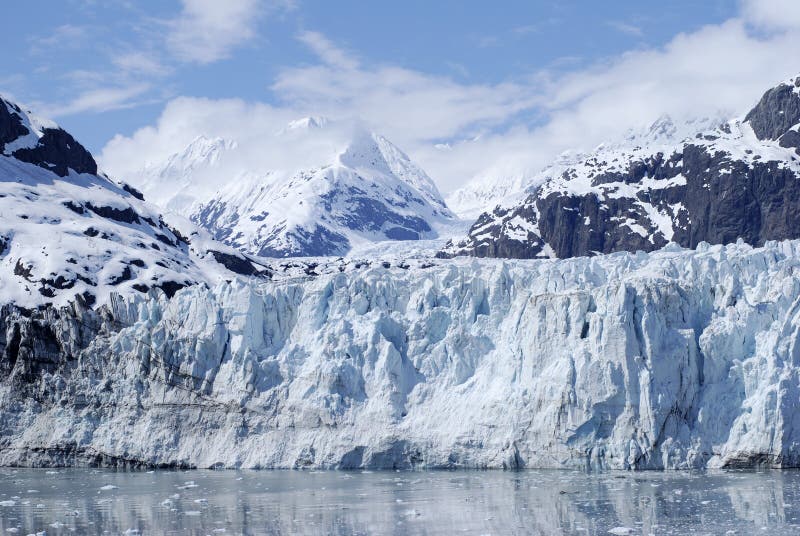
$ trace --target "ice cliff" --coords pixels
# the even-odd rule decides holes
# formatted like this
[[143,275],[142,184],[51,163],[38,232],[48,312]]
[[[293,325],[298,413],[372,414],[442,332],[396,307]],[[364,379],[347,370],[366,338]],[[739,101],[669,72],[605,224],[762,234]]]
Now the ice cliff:
[[303,277],[274,276],[270,282],[233,280],[210,289],[199,284],[180,290],[170,299],[156,289],[89,310],[76,304],[27,310],[6,306],[0,320],[0,465],[100,464],[199,467],[315,467],[336,468],[465,467],[686,468],[754,466],[800,467],[800,414],[795,411],[800,397],[800,241],[785,241],[754,249],[742,243],[685,250],[672,246],[651,254],[620,253],[590,258],[520,261],[466,259],[375,263],[340,261],[305,271]]

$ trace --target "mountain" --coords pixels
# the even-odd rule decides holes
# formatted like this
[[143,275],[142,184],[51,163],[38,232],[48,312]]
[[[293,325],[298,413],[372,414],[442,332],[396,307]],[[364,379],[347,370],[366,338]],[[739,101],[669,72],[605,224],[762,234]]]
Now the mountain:
[[684,469],[800,466],[800,365],[798,361],[800,241],[788,241],[755,249],[746,245],[710,246],[687,252],[673,245],[651,255],[626,253],[552,261],[465,259],[363,263],[329,260],[303,276],[278,274],[257,284],[227,283],[183,289],[172,298],[134,293],[93,311],[60,309],[27,312],[2,310],[0,326],[0,465],[243,468],[460,468]]
[[194,200],[194,196],[189,194],[193,189],[192,177],[195,173],[205,170],[216,170],[223,156],[237,147],[235,142],[221,138],[209,138],[201,136],[193,140],[183,152],[172,155],[164,162],[155,164],[151,163],[147,164],[142,171],[140,180],[136,186],[147,196],[148,200],[157,199],[168,199],[164,208],[179,213],[183,213],[190,209]]
[[8,100],[0,99],[0,304],[11,303],[23,307],[35,307],[49,303],[62,305],[78,300],[87,305],[107,301],[112,293],[146,292],[152,288],[160,288],[169,295],[182,287],[199,283],[210,284],[235,276],[224,263],[252,275],[264,270],[227,246],[213,243],[206,234],[190,225],[183,226],[183,232],[165,221],[158,210],[144,201],[141,193],[127,184],[114,182],[99,171],[93,156],[68,133],[51,122],[40,119]]
[[800,237],[800,162],[797,157],[800,144],[800,78],[794,78],[769,90],[755,107],[742,119],[728,121],[677,143],[655,146],[651,144],[603,147],[574,164],[553,166],[555,172],[541,176],[525,198],[508,206],[500,206],[480,216],[465,239],[452,242],[441,252],[442,256],[462,255],[521,258],[552,257],[563,258],[619,251],[654,251],[673,241],[691,249],[701,242],[716,244],[733,242],[740,238],[751,244],[760,245],[767,241]]
[[511,175],[481,175],[470,181],[467,185],[452,192],[447,196],[446,201],[449,207],[462,218],[469,219],[475,219],[489,206],[514,203],[518,198],[524,197],[526,191],[531,185],[533,177],[522,173]]
[[263,144],[274,144],[302,154],[293,161],[272,167],[275,162],[258,162],[243,170],[240,162],[250,156],[233,141],[199,138],[162,164],[149,166],[129,179],[164,208],[176,211],[210,232],[215,239],[251,254],[269,257],[318,256],[344,256],[354,245],[387,240],[416,240],[436,238],[438,227],[454,219],[431,179],[401,151],[385,138],[359,127],[344,127],[321,118],[308,118],[292,122]]
[[[556,177],[590,157],[593,153],[569,150],[562,153],[549,165],[535,173],[524,173],[485,175],[479,175],[464,186],[448,195],[446,200],[449,207],[462,217],[476,219],[489,207],[510,207],[524,200],[531,191],[547,180]],[[662,116],[645,129],[630,129],[622,139],[616,142],[602,144],[593,151],[618,156],[627,152],[630,158],[635,154],[651,154],[659,151],[668,150],[683,140],[705,130],[714,128],[726,119],[719,111],[707,117],[678,121],[674,121],[668,116]]]

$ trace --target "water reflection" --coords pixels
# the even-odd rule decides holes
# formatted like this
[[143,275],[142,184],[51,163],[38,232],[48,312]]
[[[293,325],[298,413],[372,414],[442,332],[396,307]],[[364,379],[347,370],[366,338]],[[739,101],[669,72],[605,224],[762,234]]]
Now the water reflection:
[[210,471],[131,473],[90,470],[0,470],[0,530],[2,534],[26,534],[46,531],[46,535],[75,534],[371,534],[610,534],[747,534],[767,532],[771,535],[800,533],[800,472],[656,473],[614,473],[592,474],[558,471],[491,472],[302,472]]

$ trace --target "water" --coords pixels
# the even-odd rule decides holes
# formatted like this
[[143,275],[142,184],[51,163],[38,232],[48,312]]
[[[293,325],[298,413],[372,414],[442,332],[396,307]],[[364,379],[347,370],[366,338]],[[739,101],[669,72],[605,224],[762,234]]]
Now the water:
[[0,535],[44,532],[48,535],[75,534],[385,534],[683,534],[800,534],[800,472],[652,473],[615,473],[589,474],[562,471],[488,472],[370,472],[200,471],[117,472],[85,469],[61,470],[0,469]]

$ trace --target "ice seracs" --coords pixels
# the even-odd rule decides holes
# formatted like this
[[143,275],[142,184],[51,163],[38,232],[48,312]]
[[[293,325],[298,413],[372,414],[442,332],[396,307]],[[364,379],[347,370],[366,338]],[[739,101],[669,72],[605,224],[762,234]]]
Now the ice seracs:
[[797,359],[800,241],[787,241],[754,248],[742,243],[725,246],[699,245],[696,252],[672,246],[651,254],[621,253],[564,260],[421,259],[398,263],[333,260],[249,283],[236,279],[208,288],[200,284],[179,290],[173,298],[133,293],[91,311],[78,307],[19,312],[6,308],[0,318],[0,404],[4,426],[0,427],[0,464],[32,465],[96,463],[111,466],[393,468],[429,467],[675,469],[722,467],[800,467],[800,434],[796,413],[800,368]]

